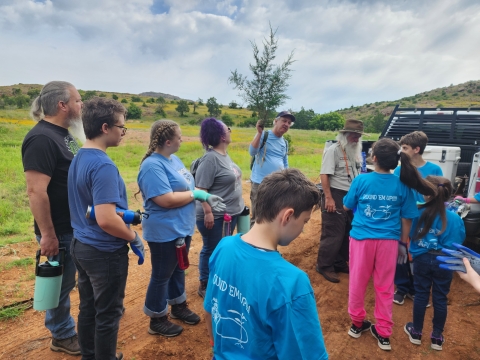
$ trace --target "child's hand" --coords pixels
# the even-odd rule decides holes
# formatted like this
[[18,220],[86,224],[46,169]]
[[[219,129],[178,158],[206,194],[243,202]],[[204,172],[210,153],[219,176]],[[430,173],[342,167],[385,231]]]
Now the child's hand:
[[458,272],[459,276],[465,281],[471,285],[479,292],[480,292],[480,275],[476,273],[476,272],[472,267],[470,264],[469,260],[467,258],[463,258],[463,262],[466,269],[466,273],[460,272]]
[[405,243],[399,242],[398,247],[398,254],[397,263],[400,264],[404,264],[407,262],[408,256],[407,248]]

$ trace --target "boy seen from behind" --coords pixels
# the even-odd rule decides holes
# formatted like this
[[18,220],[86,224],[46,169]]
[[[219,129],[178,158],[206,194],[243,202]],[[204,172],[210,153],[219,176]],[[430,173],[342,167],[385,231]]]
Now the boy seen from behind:
[[259,186],[255,205],[256,221],[251,230],[246,234],[240,234],[223,238],[210,258],[209,266],[210,270],[209,281],[204,303],[207,326],[216,360],[225,359],[328,359],[316,307],[315,297],[307,274],[284,259],[277,250],[277,246],[287,246],[302,232],[304,225],[309,221],[313,206],[318,204],[320,196],[318,189],[298,169],[287,169],[269,174]]
[[[411,158],[411,163],[415,166],[422,177],[425,178],[428,176],[443,176],[443,172],[440,166],[423,159],[423,154],[428,142],[428,137],[423,131],[415,131],[402,137],[400,140],[401,151],[407,154]],[[413,282],[413,277],[411,271],[410,264],[408,258],[404,264],[397,264],[394,282],[396,287],[396,290],[393,302],[399,305],[403,305],[405,297],[408,297],[413,300],[415,293]],[[425,203],[423,195],[415,191],[414,194],[417,202]],[[396,176],[400,176],[400,165],[393,171]]]

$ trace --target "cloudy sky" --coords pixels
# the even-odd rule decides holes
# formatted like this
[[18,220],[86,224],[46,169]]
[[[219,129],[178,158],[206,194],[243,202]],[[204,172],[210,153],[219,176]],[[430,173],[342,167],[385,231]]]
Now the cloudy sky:
[[78,89],[138,93],[146,91],[158,91],[194,100],[214,96],[224,105],[233,100],[243,102],[227,80],[231,70],[238,69],[240,73],[250,76],[247,65],[252,61],[251,40],[260,43],[269,31],[269,22],[277,31],[279,41],[278,62],[282,61],[293,49],[295,61],[288,94],[291,99],[282,107],[299,110],[302,106],[320,113],[369,102],[396,99],[439,87],[480,79],[480,49],[478,45],[480,30],[480,2],[476,0],[274,0],[79,0],[0,0],[0,85],[23,83],[45,83],[51,80],[71,81]]

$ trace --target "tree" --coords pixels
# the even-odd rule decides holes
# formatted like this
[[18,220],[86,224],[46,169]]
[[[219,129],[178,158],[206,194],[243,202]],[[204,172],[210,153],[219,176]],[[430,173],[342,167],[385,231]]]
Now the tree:
[[212,97],[207,100],[206,105],[210,116],[215,117],[219,116],[221,113],[221,111],[218,103],[217,102],[215,97]]
[[232,118],[229,114],[223,114],[221,118],[224,123],[227,127],[233,126],[234,124],[234,122]]
[[35,99],[40,93],[40,89],[30,89],[27,93],[27,94],[30,98],[31,99]]
[[165,111],[164,110],[162,105],[158,105],[155,110],[155,113],[159,115],[163,118],[167,118],[165,117],[167,116]]
[[132,102],[129,106],[127,115],[128,119],[140,119],[142,115],[142,109]]
[[233,109],[237,109],[238,105],[235,101],[231,101],[229,104],[229,108]]
[[128,103],[128,99],[127,101],[124,97],[121,101],[121,103]]
[[155,103],[161,104],[165,104],[166,102],[164,98],[160,96],[155,100],[157,102]]
[[96,91],[89,90],[84,93],[82,97],[82,101],[86,101],[96,96]]
[[106,96],[106,94],[105,93],[101,93],[100,92],[99,97],[101,97],[105,98]]
[[132,96],[131,99],[132,102],[142,102],[142,99],[140,97],[136,96]]
[[275,37],[276,33],[270,25],[270,33],[269,37],[264,39],[263,44],[263,51],[261,55],[260,50],[255,42],[250,42],[253,50],[254,63],[248,65],[253,76],[252,80],[248,80],[246,76],[239,74],[237,70],[231,72],[231,76],[227,79],[233,86],[240,91],[240,95],[249,105],[251,109],[257,111],[261,120],[264,122],[268,119],[269,112],[274,111],[279,106],[285,103],[288,98],[286,91],[288,86],[287,81],[291,76],[291,71],[290,67],[294,61],[293,58],[294,52],[292,51],[281,65],[274,65],[273,62],[276,57],[277,44],[278,40]]
[[118,96],[116,94],[112,94],[112,99],[117,100],[118,100]]
[[320,115],[317,115],[311,120],[311,124],[314,129],[329,131],[334,131],[342,128],[345,122],[344,117],[340,114],[336,112],[332,112]]
[[18,96],[22,94],[22,92],[20,88],[12,88],[12,92],[13,96]]
[[307,129],[311,128],[311,123],[312,121],[315,117],[315,113],[313,109],[306,110],[302,107],[300,111],[295,114],[296,121],[295,122],[295,128],[302,129]]
[[200,98],[198,98],[197,102],[199,106],[205,105],[203,103],[203,100]]
[[180,116],[183,117],[185,112],[189,112],[190,110],[190,109],[186,100],[179,100],[178,105],[175,110],[180,113]]
[[373,115],[368,119],[365,122],[365,127],[366,131],[375,133],[379,133],[382,131],[386,121],[384,115],[378,110],[376,110]]

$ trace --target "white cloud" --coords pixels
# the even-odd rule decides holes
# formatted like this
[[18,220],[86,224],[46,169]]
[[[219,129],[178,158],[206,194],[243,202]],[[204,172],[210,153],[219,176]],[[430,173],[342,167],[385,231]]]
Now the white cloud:
[[62,79],[74,83],[78,88],[137,93],[145,91],[160,91],[191,99],[215,97],[224,104],[239,97],[227,82],[231,70],[238,69],[241,74],[249,75],[248,64],[252,59],[250,40],[260,43],[268,33],[269,22],[278,29],[279,47],[277,60],[281,62],[295,48],[295,61],[288,94],[291,98],[283,107],[297,109],[302,106],[323,112],[374,101],[391,100],[438,87],[480,78],[480,71],[477,60],[480,50],[475,46],[480,27],[480,4],[472,0],[458,1],[440,0],[391,2],[387,1],[309,1],[289,0],[270,2],[259,0],[207,0],[136,0],[125,2],[110,0],[85,0],[78,2],[63,0],[30,1],[26,0],[0,0],[0,47],[3,51],[0,60],[0,85],[19,83],[44,83],[54,79]]

